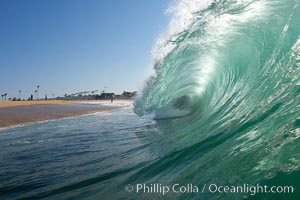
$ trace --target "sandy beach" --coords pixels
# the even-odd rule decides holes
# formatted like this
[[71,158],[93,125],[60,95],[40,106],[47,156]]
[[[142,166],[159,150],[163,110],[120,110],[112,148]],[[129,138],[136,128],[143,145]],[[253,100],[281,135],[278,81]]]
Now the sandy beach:
[[[84,102],[82,101],[75,101],[53,100],[49,100],[45,101],[26,101],[4,102],[0,102],[0,128],[8,127],[18,125],[47,120],[64,118],[68,117],[72,117],[91,113],[116,109],[116,107],[112,106],[107,107],[96,104],[80,104]],[[85,102],[95,102],[97,101],[83,101]]]
[[40,100],[38,101],[12,101],[0,102],[0,108],[14,107],[21,106],[41,105],[56,105],[69,104],[73,104],[83,102],[81,101],[75,101],[57,100]]

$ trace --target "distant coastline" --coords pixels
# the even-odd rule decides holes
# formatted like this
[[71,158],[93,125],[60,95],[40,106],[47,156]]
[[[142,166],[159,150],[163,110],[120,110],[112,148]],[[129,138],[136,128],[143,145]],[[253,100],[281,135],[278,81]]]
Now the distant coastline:
[[[101,105],[101,103],[110,101],[89,101],[83,100],[85,101],[76,100],[78,101],[56,100],[40,100],[36,101],[16,101],[0,102],[0,128],[4,128],[13,126],[20,125],[48,120],[58,119],[78,116],[92,113],[106,111],[110,111],[118,108],[115,106],[105,106]],[[82,103],[92,102],[95,104],[84,104]],[[125,100],[115,100],[118,102],[121,102]]]
[[108,100],[112,98],[122,100],[130,100],[134,99],[137,95],[138,94],[136,91],[132,92],[127,92],[125,91],[121,94],[109,93],[103,92],[100,94],[95,94],[92,92],[82,92],[71,94],[65,94],[64,97],[56,97],[55,100]]
[[9,94],[7,93],[1,94],[1,102],[20,101],[24,101],[45,100],[103,100],[116,99],[131,100],[135,98],[138,94],[137,90],[132,92],[125,91],[121,94],[116,94],[113,92],[108,93],[108,92],[103,91],[99,92],[98,90],[90,91],[86,91],[68,94],[65,94],[62,96],[53,97],[55,96],[53,93],[51,98],[49,98],[47,94],[44,97],[40,98],[38,94],[39,94],[39,91],[40,86],[37,86],[38,90],[35,90],[34,95],[32,94],[27,98],[21,98],[21,90],[19,90],[19,97],[14,97],[8,96]]
[[[46,94],[44,98],[39,98],[38,93],[41,86],[37,86],[37,90],[35,90],[35,96],[31,95],[27,100],[21,98],[21,90],[19,90],[19,98],[13,97],[7,97],[8,93],[2,94],[2,100],[0,103],[0,128],[4,128],[13,126],[26,124],[30,123],[63,118],[72,117],[88,114],[96,112],[106,111],[118,108],[114,106],[113,102],[127,101],[131,101],[137,96],[137,92],[128,92],[124,91],[122,94],[108,93],[104,91],[99,92],[98,90],[90,91],[79,92],[71,94],[66,94],[62,97],[59,96],[57,97],[48,98]],[[102,105],[104,102],[113,104],[106,106]]]

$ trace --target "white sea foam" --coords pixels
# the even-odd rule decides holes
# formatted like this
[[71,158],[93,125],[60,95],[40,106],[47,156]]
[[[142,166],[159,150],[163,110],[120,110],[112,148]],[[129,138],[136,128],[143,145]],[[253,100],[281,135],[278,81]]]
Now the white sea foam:
[[128,100],[117,100],[113,102],[107,101],[94,101],[81,102],[80,104],[97,105],[108,107],[125,107],[132,106],[133,102]]
[[170,21],[166,32],[162,33],[160,37],[157,40],[152,51],[152,54],[155,62],[165,57],[176,45],[169,43],[167,44],[166,42],[175,35],[180,33],[189,27],[194,20],[195,16],[194,15],[195,12],[208,8],[212,3],[217,0],[177,0],[172,2],[172,3],[165,13],[171,17]]

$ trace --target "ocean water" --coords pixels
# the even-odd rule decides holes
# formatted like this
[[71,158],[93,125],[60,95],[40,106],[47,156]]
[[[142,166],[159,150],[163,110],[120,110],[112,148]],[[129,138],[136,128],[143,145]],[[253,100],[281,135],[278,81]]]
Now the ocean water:
[[133,112],[133,107],[132,102],[125,102],[121,103],[108,103],[104,106],[114,105],[118,110],[106,111],[77,117],[41,122],[17,127],[2,129],[0,131],[0,199],[97,199],[110,199],[111,194],[116,200],[119,193],[125,193],[123,183],[128,175],[139,168],[138,166],[151,160],[156,156],[150,153],[150,143],[143,141],[147,139],[155,129],[155,122],[149,118],[137,117]]
[[[179,182],[183,183],[231,185],[255,184],[280,185],[294,185],[299,192],[300,144],[300,10],[300,0],[232,0],[196,1],[182,0],[174,3],[169,10],[171,21],[166,33],[159,39],[153,50],[154,60],[154,73],[147,81],[140,97],[135,101],[135,112],[141,116],[152,113],[157,122],[157,126],[166,136],[161,140],[163,147],[161,158],[143,173],[150,174],[148,178],[159,183],[164,181],[169,184]],[[264,199],[300,199],[299,193],[294,195],[264,194],[255,195],[235,194],[221,194],[217,192],[202,194],[203,199],[239,199],[243,198]],[[179,197],[179,199],[198,198],[188,194]]]
[[[245,199],[300,199],[300,34],[300,0],[294,0],[180,0],[172,4],[168,12],[171,16],[170,25],[154,47],[154,74],[148,79],[140,96],[135,100],[134,105],[123,103],[118,110],[0,130],[0,199]],[[294,193],[248,192],[230,192],[214,191],[214,186],[254,186],[258,184],[264,186],[293,186]],[[181,192],[171,190],[175,184],[183,188]],[[164,194],[160,189],[169,187],[170,191]],[[144,187],[138,190],[139,184]]]

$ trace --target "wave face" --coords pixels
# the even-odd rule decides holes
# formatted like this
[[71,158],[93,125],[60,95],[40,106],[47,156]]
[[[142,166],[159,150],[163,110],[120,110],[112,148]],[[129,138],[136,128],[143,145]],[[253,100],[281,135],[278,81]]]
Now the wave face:
[[[171,158],[164,158],[176,161],[178,165],[193,162],[179,175],[186,180],[206,183],[210,181],[212,177],[219,177],[218,181],[232,180],[233,183],[246,181],[254,183],[274,178],[280,173],[293,173],[299,170],[300,166],[299,146],[300,142],[300,75],[300,0],[259,0],[195,1],[182,0],[177,2],[171,9],[172,18],[164,38],[160,39],[154,48],[155,74],[147,80],[142,93],[135,102],[135,111],[138,115],[153,114],[159,127],[167,132],[172,132],[174,139],[168,144],[173,147],[179,149],[178,155],[184,155],[194,160]],[[234,180],[238,172],[239,181]],[[225,174],[220,174],[223,170],[227,170]]]
[[165,111],[176,116],[176,110],[185,113],[196,112],[211,116],[221,112],[220,119],[232,119],[233,115],[240,120],[246,120],[242,117],[252,112],[259,114],[266,108],[279,102],[286,102],[296,99],[290,97],[297,89],[299,82],[299,71],[300,27],[298,23],[300,18],[299,1],[289,0],[284,1],[274,0],[213,1],[200,4],[197,10],[197,2],[184,0],[172,9],[174,15],[167,33],[167,39],[160,40],[154,49],[155,75],[148,80],[141,96],[136,101],[135,111],[139,114],[149,113],[158,111],[162,116]]

